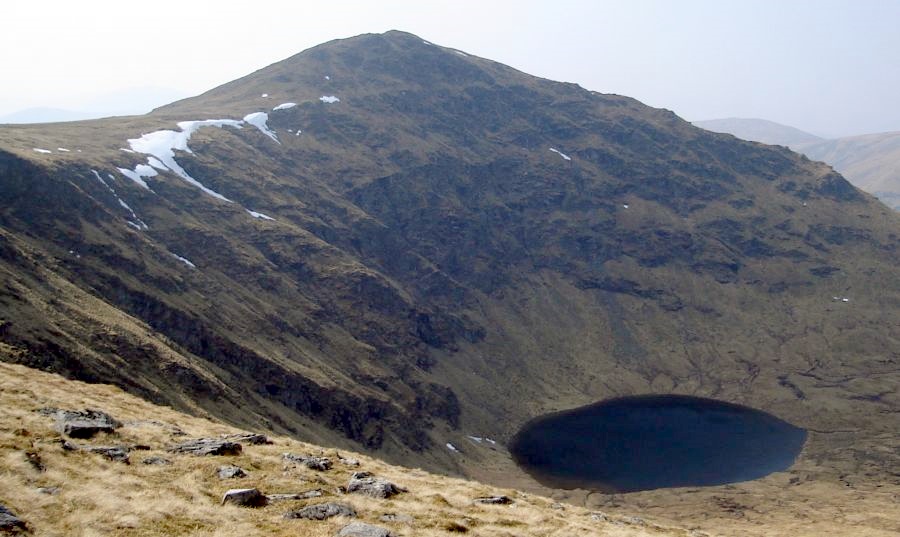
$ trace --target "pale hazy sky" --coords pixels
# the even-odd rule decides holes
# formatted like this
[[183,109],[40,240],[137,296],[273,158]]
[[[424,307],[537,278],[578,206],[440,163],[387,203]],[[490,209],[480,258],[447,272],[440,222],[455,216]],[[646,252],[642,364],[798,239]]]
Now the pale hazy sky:
[[132,87],[156,86],[194,95],[327,40],[400,28],[428,40],[505,63],[532,74],[579,84],[592,90],[633,96],[650,105],[671,109],[688,120],[728,117],[762,117],[823,135],[844,135],[900,129],[900,0],[680,0],[428,1],[228,1],[186,0],[5,0],[0,25],[0,116],[29,107],[79,108],[101,96]]

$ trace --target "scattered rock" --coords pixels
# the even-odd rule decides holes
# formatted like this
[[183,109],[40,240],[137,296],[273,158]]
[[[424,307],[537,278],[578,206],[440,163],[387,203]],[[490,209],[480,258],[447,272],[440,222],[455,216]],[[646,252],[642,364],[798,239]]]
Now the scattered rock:
[[550,505],[550,508],[556,510],[564,510],[565,508],[566,507],[562,504],[557,502]]
[[367,472],[357,472],[352,475],[347,487],[347,493],[358,493],[377,498],[388,498],[392,496],[406,491],[406,490],[384,479],[373,477]]
[[501,505],[505,505],[512,504],[513,500],[507,496],[503,495],[499,496],[480,497],[473,500],[474,503],[482,504]]
[[324,495],[324,491],[321,489],[317,489],[299,493],[277,494],[271,494],[267,495],[270,502],[294,500],[302,500],[320,497]]
[[58,410],[55,414],[57,420],[55,428],[61,433],[73,438],[79,438],[83,439],[90,438],[101,432],[112,433],[123,425],[107,413],[101,411],[90,409],[86,409],[83,411],[76,411]]
[[284,518],[289,519],[296,519],[323,520],[337,516],[356,517],[356,511],[351,505],[342,503],[330,502],[326,503],[310,505],[284,514]]
[[220,479],[225,479],[242,478],[247,476],[247,474],[242,468],[231,465],[226,466],[220,466],[217,470],[217,474]]
[[333,465],[331,460],[326,457],[318,457],[306,455],[299,455],[288,453],[282,454],[282,459],[287,462],[302,464],[308,468],[313,470],[324,471],[331,469]]
[[41,487],[37,488],[37,493],[48,495],[57,495],[60,491],[59,487]]
[[169,465],[173,463],[170,460],[163,457],[154,456],[152,457],[144,458],[142,461],[143,464],[150,465]]
[[341,529],[338,533],[338,537],[391,537],[392,535],[390,531],[386,528],[360,522],[352,522]]
[[415,518],[407,514],[386,513],[380,517],[380,521],[385,522],[392,522],[401,523],[411,525],[415,522]]
[[255,488],[250,488],[246,489],[230,489],[224,493],[221,504],[223,505],[227,503],[244,507],[261,507],[267,505],[267,497]]
[[255,433],[246,433],[240,434],[225,435],[223,438],[230,441],[252,445],[265,445],[274,443],[265,436],[266,435]]
[[25,457],[27,461],[35,471],[42,472],[46,471],[46,467],[44,465],[41,457],[38,451],[30,450],[25,452]]
[[599,512],[594,512],[590,513],[590,518],[595,521],[598,521],[607,522],[611,521],[610,517],[606,514],[598,511]]
[[128,453],[129,451],[127,447],[119,446],[91,446],[84,449],[92,453],[99,454],[112,461],[121,462],[125,464],[130,464],[129,456]]
[[26,524],[7,508],[0,503],[0,531],[7,532],[11,532],[26,531]]
[[346,466],[355,467],[359,467],[360,463],[357,459],[353,458],[347,458],[339,455],[338,458],[340,463]]
[[168,448],[168,452],[179,453],[188,453],[196,456],[231,455],[239,455],[242,451],[242,444],[225,440],[205,438],[191,440]]
[[64,451],[78,451],[79,449],[77,445],[73,443],[66,440],[61,440],[61,446]]

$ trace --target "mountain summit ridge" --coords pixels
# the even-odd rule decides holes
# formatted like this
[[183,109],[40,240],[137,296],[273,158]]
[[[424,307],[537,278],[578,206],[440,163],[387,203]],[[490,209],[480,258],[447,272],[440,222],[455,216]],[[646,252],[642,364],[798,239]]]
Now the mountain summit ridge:
[[[898,413],[872,413],[873,404],[900,409],[900,401],[886,388],[896,381],[896,310],[900,299],[899,218],[825,166],[783,148],[762,146],[695,128],[669,111],[650,108],[632,99],[539,78],[399,32],[328,42],[205,93],[134,117],[52,125],[0,127],[0,299],[8,311],[0,322],[4,359],[94,382],[110,382],[151,400],[248,428],[263,428],[326,444],[370,450],[387,459],[509,484],[533,486],[502,450],[465,442],[467,437],[507,438],[534,415],[639,392],[704,395],[759,407],[823,435],[812,437],[800,463],[809,476],[833,476],[842,472],[867,484],[897,457],[883,451],[865,452],[898,426]],[[193,129],[187,141],[181,121],[227,120],[232,123]],[[156,158],[168,150],[183,173]],[[145,137],[169,145],[134,144]],[[462,455],[444,446],[465,446]],[[839,431],[858,430],[853,440]]]

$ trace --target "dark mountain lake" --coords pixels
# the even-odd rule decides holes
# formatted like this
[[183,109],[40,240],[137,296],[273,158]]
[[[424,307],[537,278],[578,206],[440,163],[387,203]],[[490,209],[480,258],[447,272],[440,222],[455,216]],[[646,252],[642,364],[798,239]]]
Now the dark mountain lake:
[[629,492],[668,487],[718,485],[755,479],[789,468],[801,451],[806,438],[806,431],[762,411],[710,399],[675,395],[649,395],[613,399],[574,409],[538,417],[525,424],[510,443],[510,451],[516,463],[538,481],[547,486],[566,489],[579,488],[612,492]]

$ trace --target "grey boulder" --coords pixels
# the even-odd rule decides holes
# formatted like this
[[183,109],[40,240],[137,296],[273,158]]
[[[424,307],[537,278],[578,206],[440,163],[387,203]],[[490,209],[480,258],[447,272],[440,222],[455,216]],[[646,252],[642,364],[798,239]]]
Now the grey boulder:
[[221,504],[230,504],[243,507],[261,507],[267,504],[267,497],[255,488],[249,488],[245,489],[230,489],[224,493]]
[[220,479],[225,479],[242,478],[247,476],[247,474],[242,468],[232,465],[217,467],[217,474]]
[[73,438],[79,438],[83,439],[90,438],[101,432],[112,433],[117,429],[122,427],[122,423],[115,419],[107,413],[97,410],[89,409],[82,411],[74,411],[60,410],[56,412],[56,429],[61,433]]
[[168,451],[175,453],[186,453],[198,456],[211,456],[216,455],[220,456],[229,455],[239,455],[242,451],[242,447],[240,443],[233,442],[225,440],[206,438],[192,440],[178,444],[169,448]]
[[285,513],[284,518],[289,519],[298,519],[323,520],[337,516],[356,517],[356,510],[348,504],[332,502],[310,505],[297,510]]
[[11,532],[26,531],[26,524],[7,508],[0,503],[0,531],[7,532]]
[[360,522],[352,522],[341,529],[338,533],[338,537],[391,537],[392,535],[390,531],[386,528]]
[[326,471],[332,468],[333,465],[330,459],[326,457],[318,457],[307,455],[299,455],[288,453],[282,454],[282,459],[286,462],[297,464],[301,464],[310,469],[320,471]]
[[357,493],[384,499],[406,491],[406,489],[399,487],[391,482],[381,478],[373,477],[369,472],[357,472],[352,475],[347,487],[347,493]]

